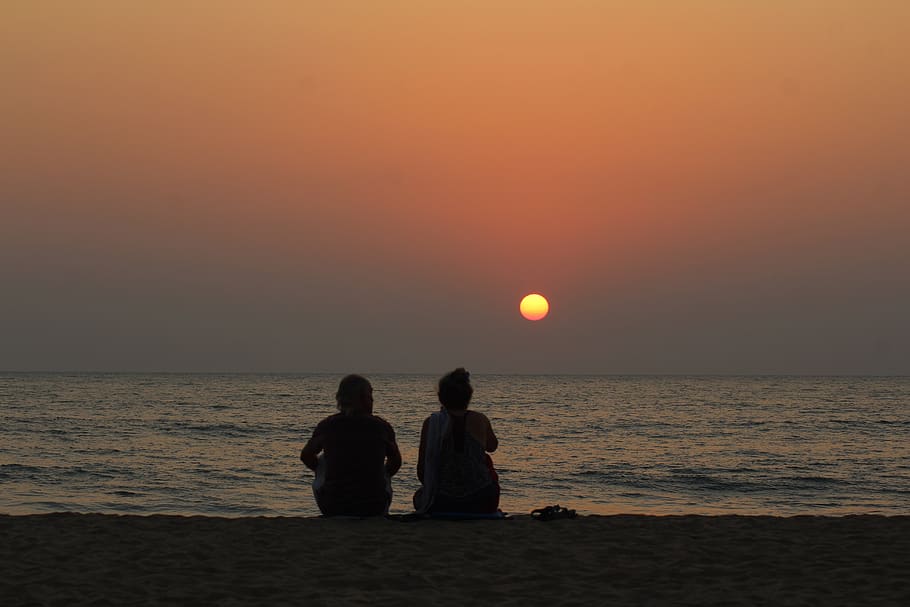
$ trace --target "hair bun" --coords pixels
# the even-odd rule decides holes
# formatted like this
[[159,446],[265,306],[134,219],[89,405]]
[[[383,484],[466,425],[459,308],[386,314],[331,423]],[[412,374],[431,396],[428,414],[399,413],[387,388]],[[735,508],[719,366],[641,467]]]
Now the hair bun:
[[440,401],[446,409],[457,410],[462,410],[466,409],[471,399],[473,392],[473,388],[470,382],[470,373],[462,367],[460,367],[448,373],[439,380],[438,387],[438,395]]
[[452,372],[451,375],[452,378],[457,381],[466,383],[470,381],[470,374],[464,367],[459,367]]

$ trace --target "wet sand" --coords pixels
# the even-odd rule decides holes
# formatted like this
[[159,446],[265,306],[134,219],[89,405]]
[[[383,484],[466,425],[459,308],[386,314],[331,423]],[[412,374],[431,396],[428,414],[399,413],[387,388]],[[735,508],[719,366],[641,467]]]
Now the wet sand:
[[190,604],[225,605],[593,605],[910,605],[910,516],[893,517],[591,516],[543,522],[522,515],[506,521],[464,521],[332,520],[312,518],[236,518],[55,514],[0,517],[0,602],[4,605],[159,605]]

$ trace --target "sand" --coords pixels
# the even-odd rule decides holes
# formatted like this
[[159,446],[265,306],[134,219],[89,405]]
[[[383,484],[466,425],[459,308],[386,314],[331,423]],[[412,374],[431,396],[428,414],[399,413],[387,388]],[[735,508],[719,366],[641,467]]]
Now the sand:
[[458,521],[332,520],[312,518],[229,518],[55,514],[0,517],[0,605],[17,605],[412,605],[910,605],[910,517],[814,517],[590,516],[546,522],[523,516],[504,521]]

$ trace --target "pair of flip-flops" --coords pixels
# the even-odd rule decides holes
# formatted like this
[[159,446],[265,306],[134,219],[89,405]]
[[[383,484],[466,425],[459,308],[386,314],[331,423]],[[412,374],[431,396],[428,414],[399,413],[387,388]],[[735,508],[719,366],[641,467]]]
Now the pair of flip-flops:
[[549,506],[532,510],[531,517],[537,520],[546,521],[561,519],[572,519],[577,517],[576,510],[564,508],[557,504],[553,506]]

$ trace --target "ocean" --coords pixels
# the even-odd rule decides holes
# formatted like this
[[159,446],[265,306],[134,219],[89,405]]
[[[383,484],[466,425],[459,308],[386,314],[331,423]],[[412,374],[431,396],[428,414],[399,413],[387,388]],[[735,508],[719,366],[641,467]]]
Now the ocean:
[[[785,515],[910,514],[910,377],[766,377],[473,375],[475,394],[472,408],[488,414],[501,443],[494,457],[502,487],[501,508],[514,514],[557,503],[585,514],[740,514]],[[0,375],[0,514],[82,512],[227,516],[318,516],[310,487],[312,475],[299,461],[299,451],[320,419],[335,412],[333,398],[340,374],[185,374],[24,373]],[[375,412],[394,426],[405,463],[393,480],[393,512],[408,513],[417,483],[415,468],[421,420],[438,408],[434,375],[369,375],[374,387]]]

